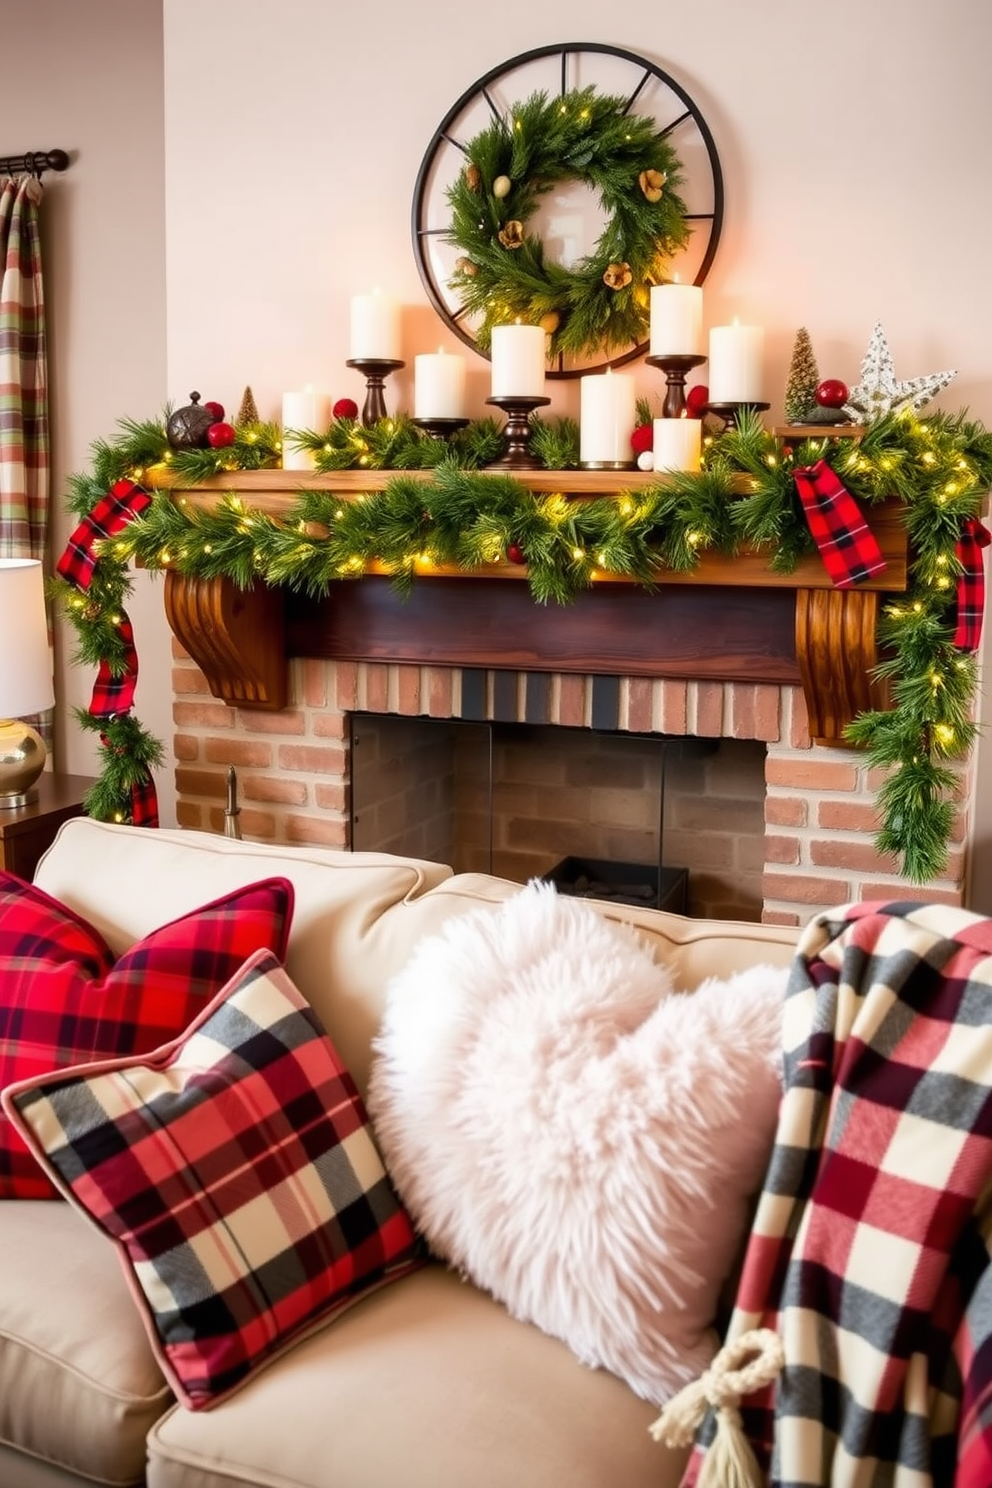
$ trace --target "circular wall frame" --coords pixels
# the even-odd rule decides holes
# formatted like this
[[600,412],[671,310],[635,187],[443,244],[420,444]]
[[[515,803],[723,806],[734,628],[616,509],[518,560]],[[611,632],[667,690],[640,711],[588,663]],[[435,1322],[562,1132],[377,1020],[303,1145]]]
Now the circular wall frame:
[[[495,120],[508,118],[515,104],[537,92],[561,94],[592,85],[600,92],[626,99],[626,107],[652,119],[677,152],[683,168],[686,220],[692,230],[689,245],[673,262],[673,271],[682,282],[702,284],[713,262],[722,229],[724,206],[723,176],[712,135],[697,105],[674,78],[650,61],[630,51],[599,43],[570,43],[541,47],[513,58],[490,70],[459,97],[434,132],[416,178],[412,208],[412,240],[417,267],[431,303],[445,324],[464,344],[486,356],[475,340],[471,320],[450,282],[460,250],[450,240],[451,221],[447,192],[465,166],[466,144]],[[541,209],[541,233],[547,253],[565,264],[587,253],[603,226],[602,210],[588,189],[577,182],[574,190],[554,194]],[[551,377],[569,378],[628,362],[644,354],[649,343],[642,341],[605,360],[558,357],[547,373]]]

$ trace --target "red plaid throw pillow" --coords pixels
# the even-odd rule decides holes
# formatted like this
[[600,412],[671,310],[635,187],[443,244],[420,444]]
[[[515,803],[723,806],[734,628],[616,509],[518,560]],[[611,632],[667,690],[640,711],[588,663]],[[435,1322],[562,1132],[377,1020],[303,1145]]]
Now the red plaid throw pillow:
[[[63,904],[12,874],[0,872],[0,1087],[94,1059],[144,1053],[177,1036],[255,950],[266,948],[283,958],[293,909],[293,889],[288,879],[272,878],[241,888],[158,929],[116,959],[97,930]],[[58,1193],[9,1122],[0,1115],[0,1198],[54,1198]]]
[[404,1274],[420,1263],[414,1231],[390,1184],[355,1086],[311,1009],[270,953],[258,952],[177,1039],[147,1057],[106,1061],[5,1089],[2,1106],[77,1205],[117,1246],[159,1363],[181,1402],[190,1410],[212,1407],[288,1347],[371,1288]]

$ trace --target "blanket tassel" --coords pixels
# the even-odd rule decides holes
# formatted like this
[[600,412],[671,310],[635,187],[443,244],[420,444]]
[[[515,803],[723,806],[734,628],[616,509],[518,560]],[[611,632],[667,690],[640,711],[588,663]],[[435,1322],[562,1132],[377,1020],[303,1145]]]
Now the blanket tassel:
[[649,1428],[654,1439],[670,1447],[689,1446],[709,1406],[715,1411],[716,1434],[706,1453],[697,1480],[697,1488],[762,1488],[763,1475],[744,1432],[739,1406],[742,1399],[775,1379],[784,1365],[784,1351],[778,1335],[770,1329],[752,1329],[719,1351],[708,1370],[667,1403],[657,1421]]

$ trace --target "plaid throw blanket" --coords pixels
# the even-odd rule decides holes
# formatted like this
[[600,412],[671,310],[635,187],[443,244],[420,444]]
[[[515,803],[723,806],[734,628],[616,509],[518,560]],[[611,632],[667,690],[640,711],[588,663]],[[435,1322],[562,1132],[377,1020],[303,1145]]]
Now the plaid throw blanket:
[[[752,1231],[728,1338],[758,1326],[776,1329],[784,1344],[785,1369],[773,1386],[743,1402],[744,1427],[771,1484],[787,1488],[991,1488],[992,1468],[992,921],[944,905],[858,904],[816,917],[803,932],[793,966],[784,1018],[785,1089],[775,1145]],[[714,1428],[705,1422],[683,1484],[696,1483]]]

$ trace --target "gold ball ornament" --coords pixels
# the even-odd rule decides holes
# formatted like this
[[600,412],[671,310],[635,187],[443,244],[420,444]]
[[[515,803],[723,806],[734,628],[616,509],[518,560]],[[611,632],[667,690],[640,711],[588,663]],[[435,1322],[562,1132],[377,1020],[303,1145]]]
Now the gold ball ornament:
[[498,199],[504,199],[510,192],[512,188],[512,182],[509,176],[505,175],[500,175],[493,180],[492,191],[494,196]]
[[549,311],[541,317],[538,323],[547,335],[553,334],[557,329],[560,323],[560,314],[556,311]]

